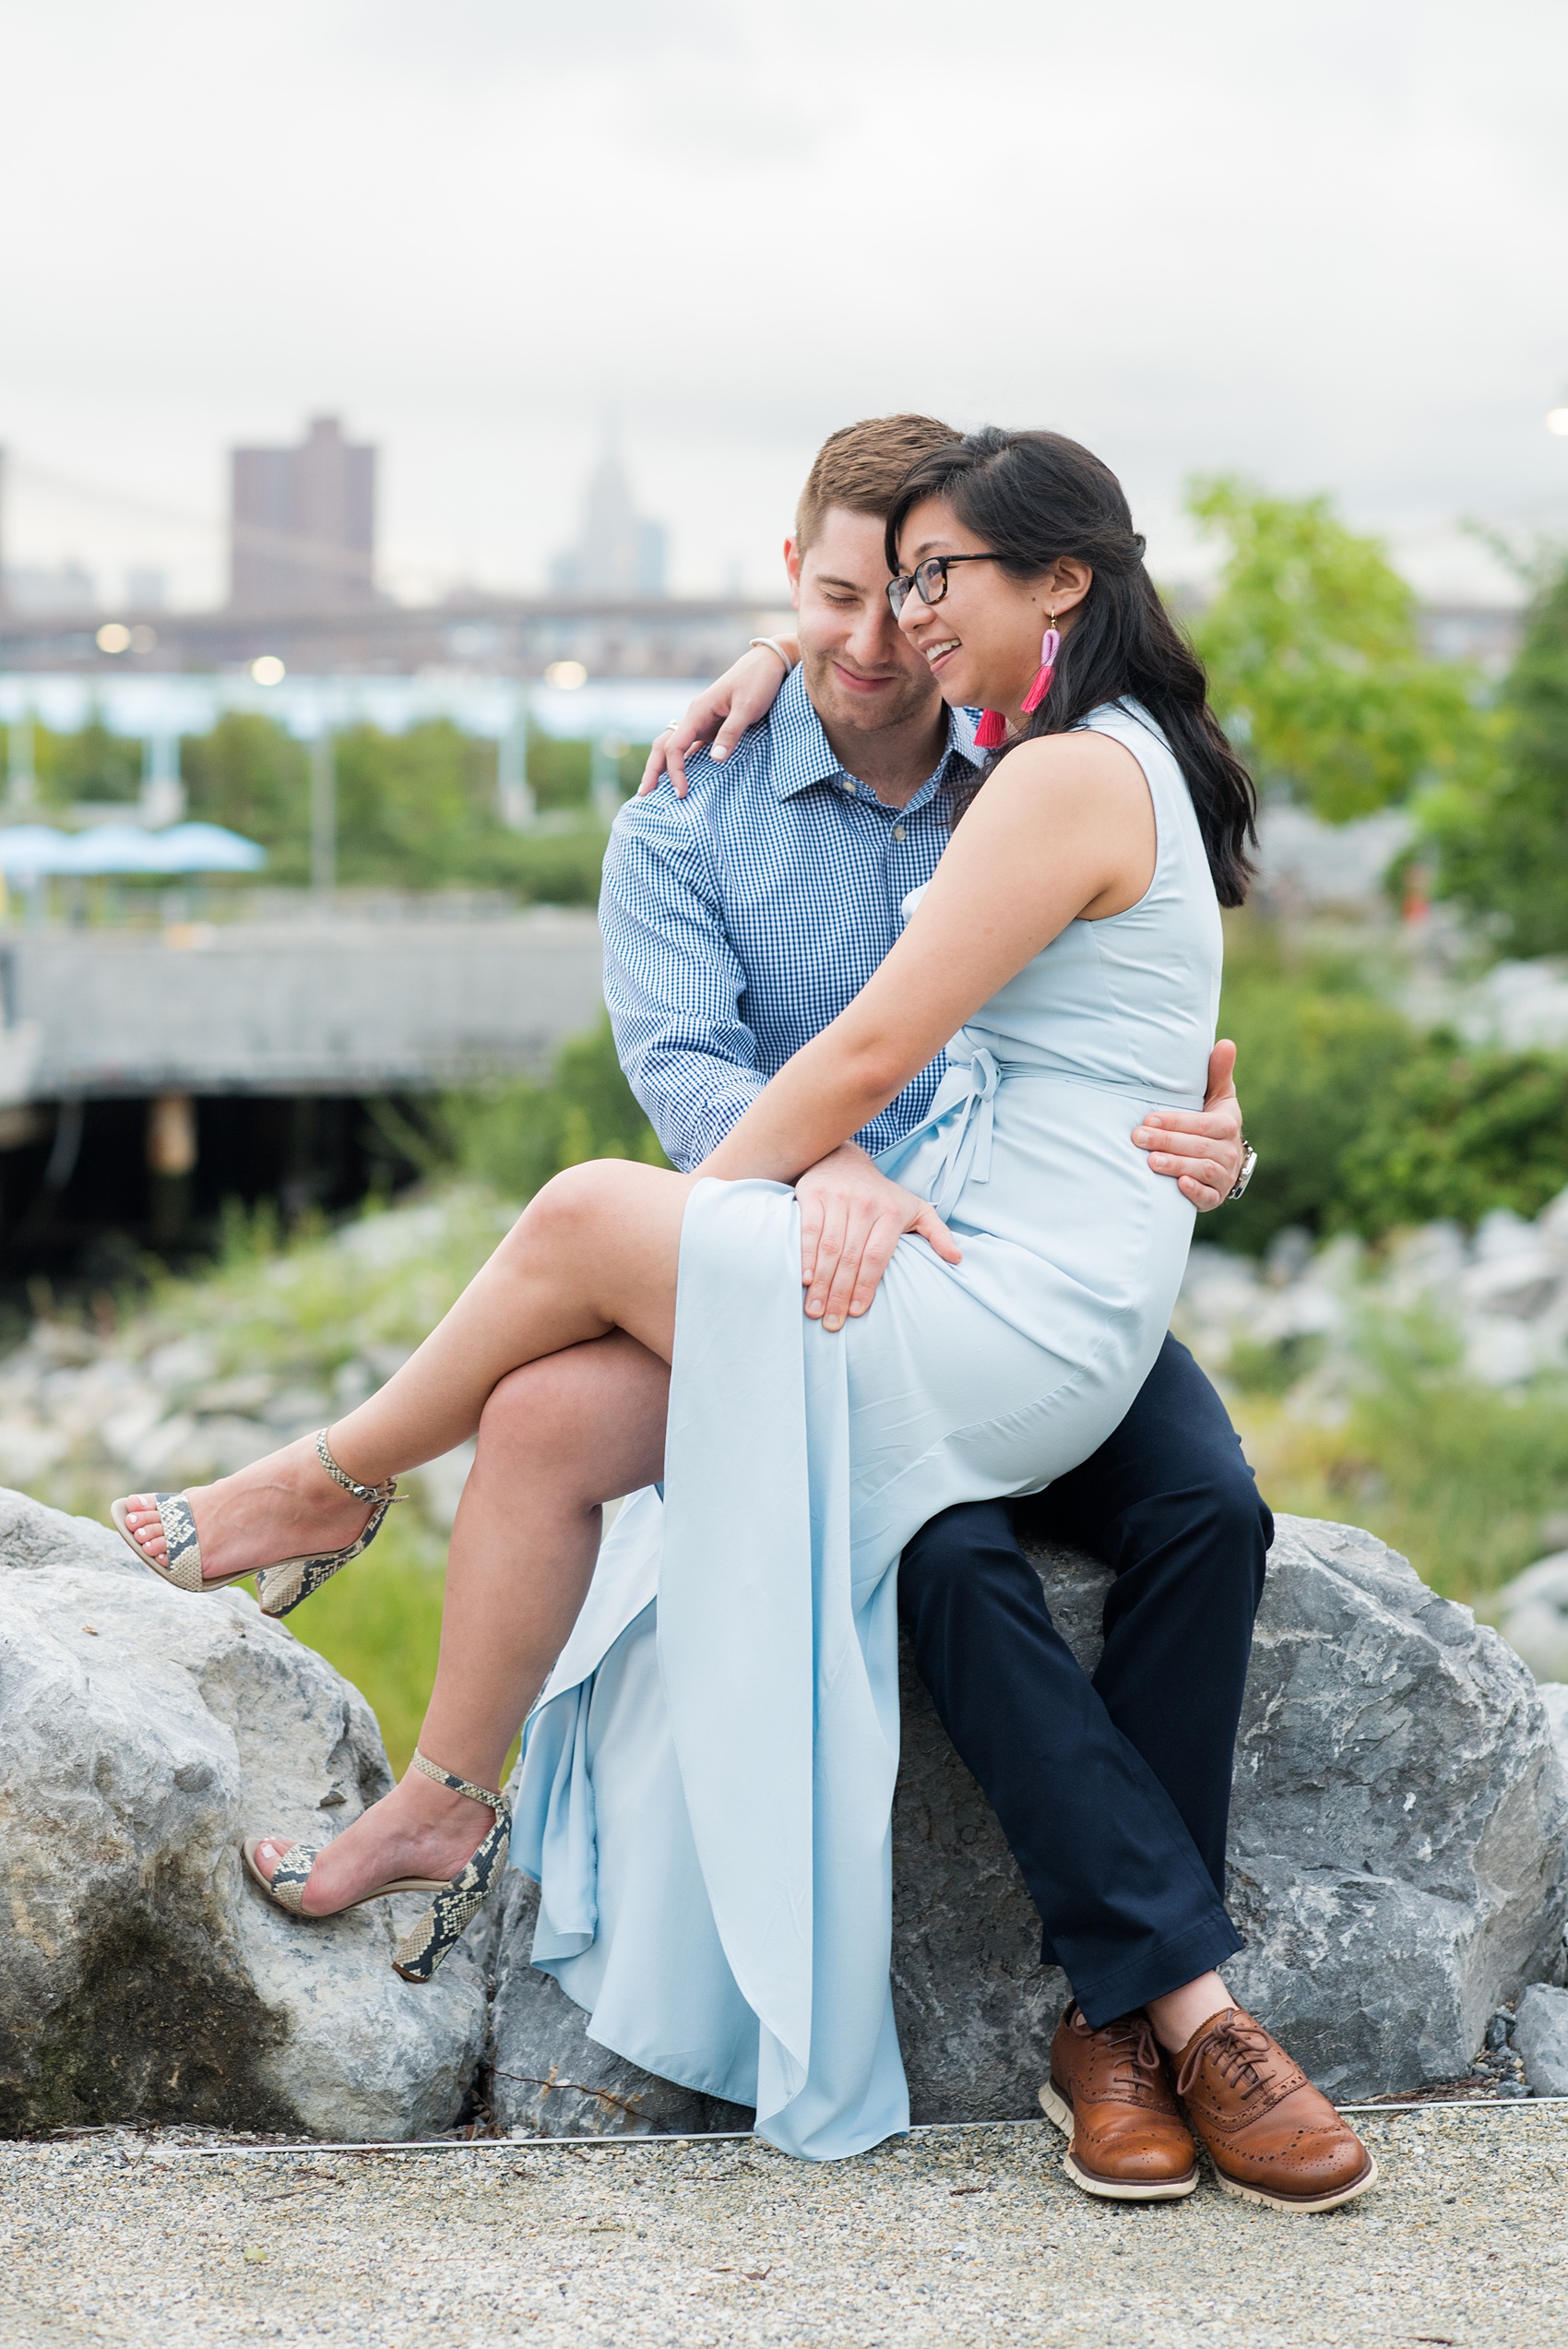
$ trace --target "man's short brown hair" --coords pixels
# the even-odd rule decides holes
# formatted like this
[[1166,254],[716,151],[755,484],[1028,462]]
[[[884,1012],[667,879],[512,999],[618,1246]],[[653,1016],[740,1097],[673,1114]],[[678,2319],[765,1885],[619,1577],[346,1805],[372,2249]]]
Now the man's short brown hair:
[[962,435],[943,422],[916,412],[861,421],[833,433],[819,449],[801,495],[795,520],[795,544],[802,554],[817,536],[826,511],[835,506],[878,519],[885,519],[904,477],[919,460]]

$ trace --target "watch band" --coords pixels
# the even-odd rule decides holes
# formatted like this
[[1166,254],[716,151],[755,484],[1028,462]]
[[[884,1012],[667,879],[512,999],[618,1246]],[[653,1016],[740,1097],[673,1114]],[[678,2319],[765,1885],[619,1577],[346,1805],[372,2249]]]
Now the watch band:
[[1241,1139],[1243,1155],[1241,1169],[1235,1182],[1226,1196],[1228,1200],[1236,1200],[1241,1198],[1246,1189],[1257,1164],[1257,1153],[1242,1132]]

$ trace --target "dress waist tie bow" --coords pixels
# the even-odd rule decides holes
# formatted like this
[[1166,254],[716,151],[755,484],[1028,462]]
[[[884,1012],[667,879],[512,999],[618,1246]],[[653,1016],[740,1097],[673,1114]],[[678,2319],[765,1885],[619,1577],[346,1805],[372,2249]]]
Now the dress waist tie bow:
[[969,1181],[987,1182],[991,1175],[995,1096],[1003,1071],[988,1047],[976,1045],[968,1062],[952,1057],[933,1102],[928,1123],[932,1127],[947,1124],[939,1174],[932,1196],[932,1207],[945,1221]]

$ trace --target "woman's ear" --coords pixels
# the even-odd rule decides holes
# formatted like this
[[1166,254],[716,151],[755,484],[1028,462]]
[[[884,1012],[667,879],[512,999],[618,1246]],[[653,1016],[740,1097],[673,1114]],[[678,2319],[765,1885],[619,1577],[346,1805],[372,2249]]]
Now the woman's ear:
[[1053,610],[1054,624],[1058,626],[1082,604],[1092,584],[1093,567],[1077,558],[1064,557],[1058,561],[1051,572],[1046,599]]

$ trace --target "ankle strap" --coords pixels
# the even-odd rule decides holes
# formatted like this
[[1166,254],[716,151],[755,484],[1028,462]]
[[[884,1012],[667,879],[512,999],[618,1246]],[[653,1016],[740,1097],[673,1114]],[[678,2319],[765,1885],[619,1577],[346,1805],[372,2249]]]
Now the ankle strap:
[[480,1787],[434,1765],[416,1748],[412,1758],[414,1767],[432,1781],[478,1802],[498,1816],[507,1808],[504,1795]]
[[366,1505],[394,1501],[397,1497],[397,1477],[388,1478],[382,1485],[369,1486],[351,1479],[334,1459],[327,1441],[328,1430],[324,1428],[315,1435],[315,1447],[321,1464],[338,1485]]

